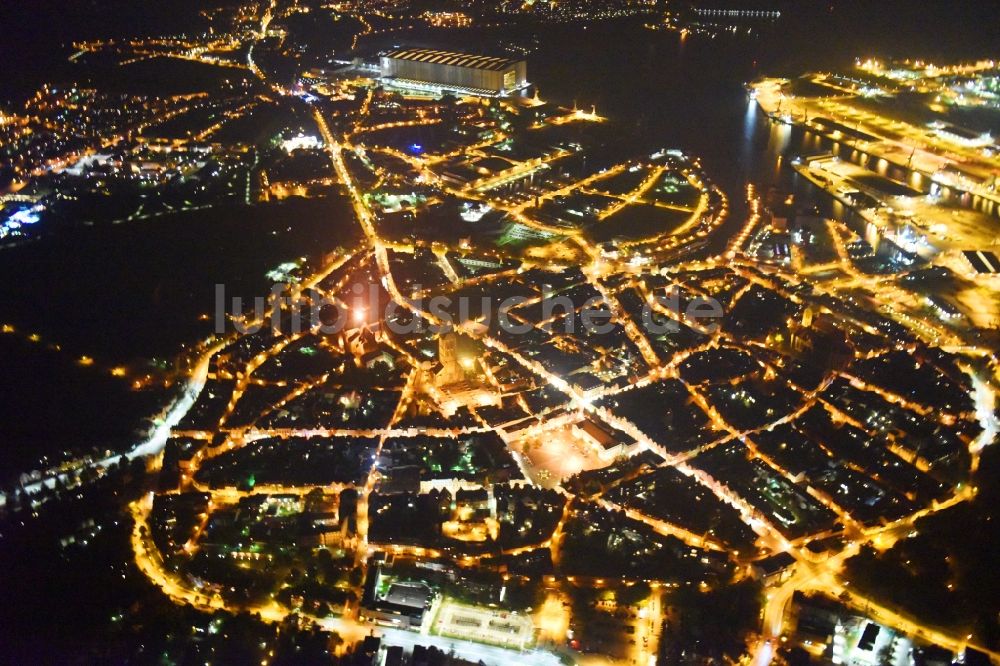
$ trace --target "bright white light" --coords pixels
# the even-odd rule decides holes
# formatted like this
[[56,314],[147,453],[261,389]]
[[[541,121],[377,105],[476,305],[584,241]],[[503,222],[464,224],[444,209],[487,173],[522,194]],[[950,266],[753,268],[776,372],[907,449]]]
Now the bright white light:
[[282,141],[282,148],[289,154],[299,149],[319,149],[322,145],[321,141],[316,136],[307,136],[300,134],[295,137]]
[[460,215],[463,220],[467,222],[474,223],[479,221],[492,209],[488,204],[472,205],[466,202]]

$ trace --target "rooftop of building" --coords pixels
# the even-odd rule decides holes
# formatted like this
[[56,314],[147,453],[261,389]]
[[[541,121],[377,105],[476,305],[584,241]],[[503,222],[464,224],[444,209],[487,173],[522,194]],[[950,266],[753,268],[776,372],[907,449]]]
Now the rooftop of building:
[[390,587],[384,600],[392,604],[410,608],[421,609],[425,608],[431,596],[431,592],[425,585],[417,584],[393,583]]
[[428,49],[399,49],[385,53],[386,57],[403,60],[432,63],[453,66],[497,71],[505,69],[519,62],[508,58],[461,53]]

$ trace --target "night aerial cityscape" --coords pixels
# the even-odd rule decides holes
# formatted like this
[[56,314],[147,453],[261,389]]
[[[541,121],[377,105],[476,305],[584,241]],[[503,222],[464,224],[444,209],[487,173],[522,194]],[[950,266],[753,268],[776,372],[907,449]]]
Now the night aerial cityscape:
[[0,4],[0,664],[322,664],[360,666],[628,666],[705,665],[1000,666],[1000,5],[956,0],[9,0]]

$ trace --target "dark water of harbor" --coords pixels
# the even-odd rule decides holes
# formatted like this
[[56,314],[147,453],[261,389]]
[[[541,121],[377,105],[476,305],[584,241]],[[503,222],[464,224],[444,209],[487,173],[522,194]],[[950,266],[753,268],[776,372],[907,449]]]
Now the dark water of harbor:
[[[855,58],[920,58],[942,62],[994,58],[1000,55],[983,26],[1000,21],[1000,8],[986,3],[905,3],[892,0],[884,3],[835,3],[832,12],[813,3],[800,3],[785,13],[776,26],[753,37],[740,36],[710,37],[649,30],[635,22],[548,29],[540,40],[541,48],[529,58],[529,77],[539,88],[543,98],[588,108],[593,104],[599,112],[624,123],[623,141],[633,141],[636,147],[662,146],[680,148],[701,158],[706,170],[730,197],[734,229],[742,223],[746,185],[752,182],[760,193],[774,188],[783,193],[794,193],[797,206],[803,209],[818,206],[823,214],[841,218],[846,212],[793,171],[788,164],[797,156],[837,151],[844,159],[852,158],[852,151],[795,128],[771,122],[747,96],[744,84],[762,76],[794,76],[807,71],[826,71],[853,66]],[[873,162],[868,166],[892,178],[920,186],[909,173]]]

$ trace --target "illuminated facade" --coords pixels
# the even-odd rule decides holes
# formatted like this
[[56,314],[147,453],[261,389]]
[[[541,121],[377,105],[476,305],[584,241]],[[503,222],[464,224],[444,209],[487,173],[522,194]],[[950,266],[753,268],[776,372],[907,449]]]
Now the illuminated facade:
[[466,92],[489,95],[506,94],[527,86],[525,61],[503,58],[424,49],[404,49],[389,52],[380,59],[381,75],[388,83],[401,87],[427,87],[444,91]]

